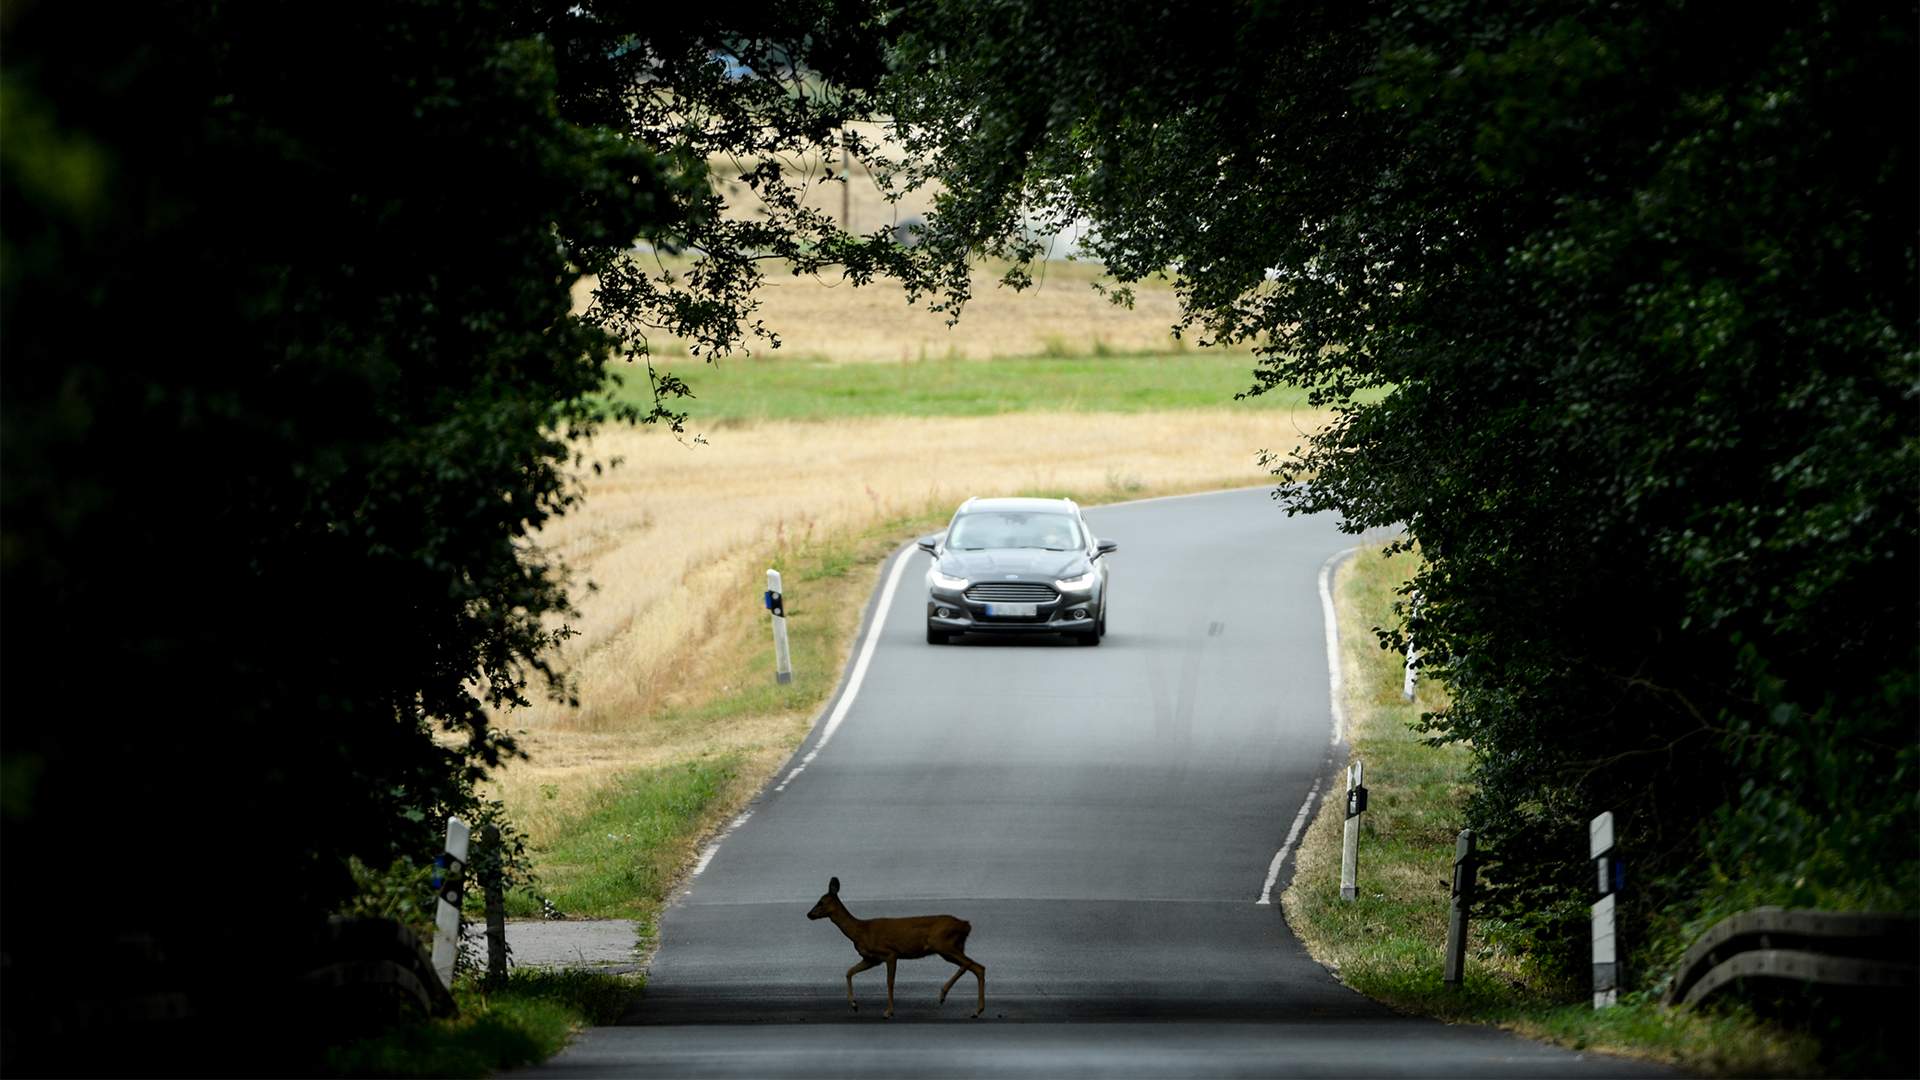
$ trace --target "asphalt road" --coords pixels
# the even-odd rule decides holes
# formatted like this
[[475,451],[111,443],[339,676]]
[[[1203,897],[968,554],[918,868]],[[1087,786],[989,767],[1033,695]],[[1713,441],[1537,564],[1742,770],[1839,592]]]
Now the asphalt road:
[[[1256,490],[1092,508],[1086,517],[1099,535],[1116,540],[1108,637],[1097,649],[1048,640],[976,640],[932,647],[923,640],[925,554],[908,549],[882,622],[845,708],[823,722],[666,914],[646,996],[622,1026],[595,1029],[531,1076],[765,1076],[1664,1075],[1635,1062],[1558,1050],[1493,1031],[1401,1017],[1347,989],[1304,953],[1274,903],[1260,904],[1271,866],[1315,781],[1332,773],[1329,674],[1318,576],[1330,558],[1353,543],[1326,518],[1289,518]],[[953,913],[973,923],[967,953],[987,967],[987,1014],[976,1022],[971,975],[939,1006],[938,989],[954,968],[937,957],[900,963],[894,1020],[884,1020],[884,968],[856,976],[857,1014],[845,1006],[844,973],[859,957],[831,923],[804,918],[833,875],[842,881],[840,897],[856,917]]]

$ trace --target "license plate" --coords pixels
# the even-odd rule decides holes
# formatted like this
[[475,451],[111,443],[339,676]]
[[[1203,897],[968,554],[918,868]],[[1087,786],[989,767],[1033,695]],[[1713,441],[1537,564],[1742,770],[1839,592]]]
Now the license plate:
[[989,617],[1033,617],[1037,615],[1037,604],[1031,603],[991,603],[986,605],[985,614]]

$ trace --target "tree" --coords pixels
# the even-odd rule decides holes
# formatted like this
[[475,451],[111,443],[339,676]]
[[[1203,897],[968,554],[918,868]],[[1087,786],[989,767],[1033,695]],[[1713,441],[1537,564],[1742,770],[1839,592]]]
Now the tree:
[[[185,991],[212,1047],[234,1047],[240,1018],[272,1005],[295,938],[352,890],[347,861],[432,856],[447,812],[470,801],[472,781],[515,749],[488,711],[568,689],[550,658],[570,610],[565,572],[530,539],[578,500],[574,440],[624,413],[603,398],[612,356],[643,356],[645,328],[663,324],[720,351],[740,342],[758,259],[861,248],[801,214],[746,225],[722,218],[706,169],[717,148],[791,149],[827,139],[836,116],[769,82],[723,79],[708,53],[728,42],[759,63],[751,31],[780,31],[792,71],[876,67],[858,32],[831,33],[839,5],[784,5],[678,16],[632,7],[620,29],[573,3],[403,1],[338,5],[163,3],[100,17],[61,4],[8,9],[0,166],[0,323],[6,330],[0,381],[0,551],[5,985],[8,1067],[114,1058],[116,1039],[65,1040],[97,999]],[[705,247],[709,266],[690,288],[645,282],[627,272],[634,244]],[[699,138],[645,138],[619,112],[629,100],[652,101]],[[569,288],[582,273],[600,275],[603,318],[573,318]],[[139,1072],[170,1067],[160,1047],[139,1039]],[[655,421],[684,383],[660,372]]]
[[1585,905],[1585,819],[1604,808],[1619,812],[1659,951],[1680,941],[1684,923],[1758,901],[1913,908],[1920,884],[1911,838],[1916,814],[1916,464],[1917,315],[1912,9],[1772,4],[1731,18],[1707,4],[1620,7],[1584,2],[1306,5],[956,2],[902,12],[891,106],[921,163],[901,162],[905,175],[945,185],[922,254],[948,263],[979,250],[1031,260],[1026,223],[1093,219],[1091,248],[1120,284],[1170,272],[1192,329],[1257,350],[1252,391],[1298,383],[1338,416],[1299,456],[1275,461],[1290,511],[1337,510],[1351,529],[1401,524],[1422,555],[1419,611],[1381,637],[1392,648],[1414,636],[1453,703],[1425,721],[1432,738],[1472,745],[1476,786],[1466,816],[1490,851],[1493,902],[1545,957],[1570,963]]

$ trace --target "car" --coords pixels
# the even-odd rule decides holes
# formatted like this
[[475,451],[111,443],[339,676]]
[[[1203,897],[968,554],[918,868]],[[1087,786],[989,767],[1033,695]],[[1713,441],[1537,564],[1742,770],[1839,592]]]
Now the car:
[[1119,549],[1116,542],[1094,537],[1075,502],[1065,499],[975,497],[960,505],[945,531],[921,538],[917,545],[933,558],[925,579],[928,589],[926,635],[928,644],[945,644],[956,634],[1054,634],[1071,636],[1084,645],[1097,646],[1106,632],[1109,567],[1106,557]]

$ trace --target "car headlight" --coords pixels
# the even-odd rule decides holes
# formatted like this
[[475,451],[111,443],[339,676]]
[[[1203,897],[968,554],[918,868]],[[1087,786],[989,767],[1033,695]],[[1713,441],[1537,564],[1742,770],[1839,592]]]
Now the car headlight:
[[931,586],[947,590],[962,591],[967,588],[969,583],[967,578],[944,575],[936,568],[929,570],[927,580]]
[[1097,574],[1095,570],[1090,569],[1083,574],[1075,577],[1056,580],[1055,587],[1062,591],[1081,591],[1090,589],[1096,580]]

